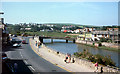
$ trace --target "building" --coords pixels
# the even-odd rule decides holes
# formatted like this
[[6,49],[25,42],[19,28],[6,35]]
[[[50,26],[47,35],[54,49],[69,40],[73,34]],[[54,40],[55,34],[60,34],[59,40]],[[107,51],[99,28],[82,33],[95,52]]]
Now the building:
[[74,30],[74,33],[78,33],[82,32],[82,29],[78,29]]
[[92,38],[92,34],[82,33],[84,34],[81,34],[78,36],[79,40],[84,40],[93,41]]
[[120,29],[116,28],[107,28],[107,31],[118,31]]
[[[8,44],[9,38],[9,31],[8,33],[7,28],[5,24],[4,23],[4,18],[0,18],[0,29],[2,33],[1,32],[2,36],[2,47],[6,46],[7,42]],[[1,12],[0,11],[0,15],[3,15],[5,13]]]
[[91,32],[95,31],[95,28],[85,28],[84,27],[83,32]]
[[92,33],[92,37],[93,41],[101,40],[99,39],[102,38],[108,38],[112,40],[112,42],[119,42],[120,40],[120,32],[118,31],[95,31]]

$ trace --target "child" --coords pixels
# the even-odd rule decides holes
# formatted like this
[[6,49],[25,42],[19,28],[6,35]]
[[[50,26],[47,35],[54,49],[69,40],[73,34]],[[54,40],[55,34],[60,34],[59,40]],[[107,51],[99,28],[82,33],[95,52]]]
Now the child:
[[67,63],[68,58],[68,54],[67,53],[64,61]]
[[98,62],[96,62],[95,65],[95,71],[93,72],[98,72]]

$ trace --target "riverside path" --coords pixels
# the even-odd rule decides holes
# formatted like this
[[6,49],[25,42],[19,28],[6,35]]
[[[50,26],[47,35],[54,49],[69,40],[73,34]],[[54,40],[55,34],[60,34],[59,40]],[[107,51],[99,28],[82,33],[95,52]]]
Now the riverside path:
[[58,56],[56,56],[56,54],[51,53],[47,50],[49,49],[47,48],[44,46],[43,46],[39,48],[38,49],[35,45],[35,40],[36,42],[35,38],[34,41],[31,37],[29,41],[30,41],[31,48],[32,46],[33,51],[41,57],[42,57],[52,63],[70,72],[92,72],[93,74],[94,70],[82,65],[79,65],[75,63],[66,63],[64,62],[64,58],[62,58]]

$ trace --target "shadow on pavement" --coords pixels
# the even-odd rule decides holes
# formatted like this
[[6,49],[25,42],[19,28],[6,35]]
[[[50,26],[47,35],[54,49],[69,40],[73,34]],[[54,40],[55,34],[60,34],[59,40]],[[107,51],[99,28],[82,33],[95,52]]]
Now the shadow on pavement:
[[[2,74],[12,74],[10,73],[16,74],[25,74],[23,73],[28,74],[34,74],[32,72],[28,67],[32,65],[26,65],[23,60],[19,60],[13,59],[11,61],[11,59],[5,63],[7,63],[7,66],[4,62],[2,68]],[[15,63],[17,63],[17,66],[16,73],[15,72]],[[13,73],[12,71],[13,69]]]
[[30,44],[28,43],[23,43],[26,44]]
[[12,45],[5,48],[2,48],[2,52],[15,51],[21,49],[23,49],[22,46],[18,47],[13,47]]
[[2,52],[13,51],[14,51],[16,50],[11,47],[13,46],[9,46],[5,48],[2,48]]

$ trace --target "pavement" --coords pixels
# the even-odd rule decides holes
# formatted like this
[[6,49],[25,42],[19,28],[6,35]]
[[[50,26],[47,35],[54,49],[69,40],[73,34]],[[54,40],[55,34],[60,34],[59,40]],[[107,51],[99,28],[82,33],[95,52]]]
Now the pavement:
[[29,40],[30,44],[31,47],[34,52],[44,59],[59,67],[69,72],[89,72],[93,73],[94,71],[94,70],[89,68],[86,66],[80,65],[76,63],[66,63],[64,62],[64,58],[60,57],[55,54],[52,53],[48,51],[48,48],[44,47],[42,47],[38,48],[35,44],[35,38],[34,41],[31,37]]

